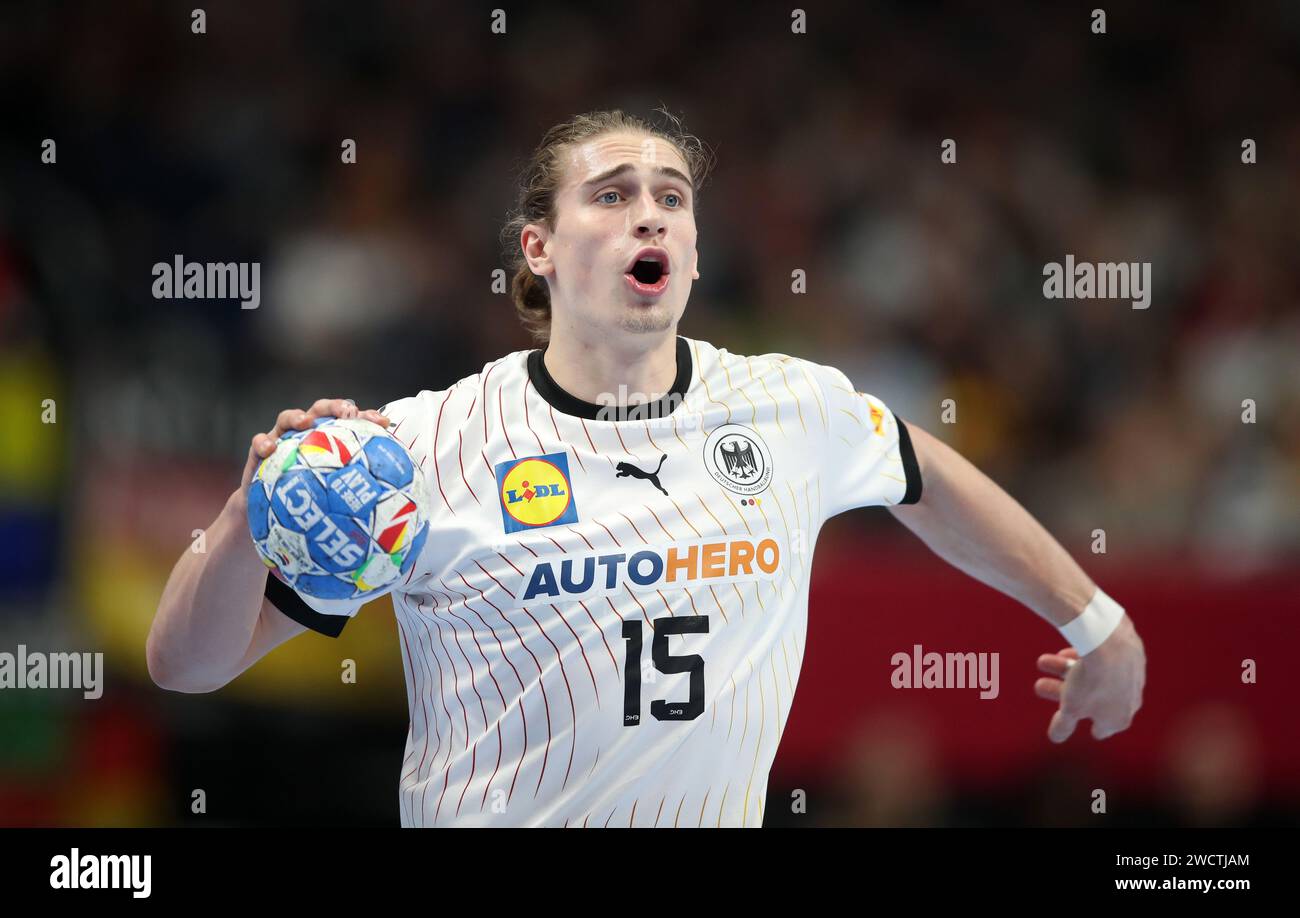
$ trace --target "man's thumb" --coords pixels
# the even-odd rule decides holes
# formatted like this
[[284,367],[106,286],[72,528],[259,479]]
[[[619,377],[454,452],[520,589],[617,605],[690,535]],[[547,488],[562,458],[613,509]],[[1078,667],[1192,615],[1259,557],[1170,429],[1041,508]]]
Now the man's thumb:
[[1067,740],[1073,733],[1078,723],[1077,718],[1067,714],[1059,708],[1053,716],[1049,725],[1048,735],[1052,742],[1061,743]]

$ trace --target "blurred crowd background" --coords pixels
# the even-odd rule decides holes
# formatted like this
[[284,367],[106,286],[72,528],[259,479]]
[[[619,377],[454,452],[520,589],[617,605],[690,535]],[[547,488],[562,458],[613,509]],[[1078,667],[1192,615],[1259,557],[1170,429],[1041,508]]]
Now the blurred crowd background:
[[[742,3],[507,7],[507,34],[490,32],[490,4],[283,2],[207,4],[207,34],[192,34],[191,4],[124,2],[9,4],[0,17],[0,648],[103,650],[110,675],[101,701],[61,692],[0,691],[0,825],[395,823],[406,706],[392,617],[376,602],[336,642],[310,635],[289,643],[220,693],[177,697],[152,687],[144,667],[144,637],[171,565],[237,484],[249,438],[284,408],[342,395],[368,406],[456,381],[504,353],[533,346],[492,282],[517,169],[548,126],[584,110],[670,108],[717,153],[717,170],[699,197],[700,271],[680,332],[741,353],[781,352],[825,362],[964,453],[1032,511],[1134,616],[1152,657],[1147,707],[1125,736],[1047,748],[1049,705],[1030,696],[1034,656],[1060,640],[1025,609],[947,568],[881,510],[837,517],[819,541],[805,672],[768,795],[807,794],[806,814],[768,804],[769,825],[1089,825],[1088,790],[1116,786],[1113,822],[1255,826],[1296,820],[1300,757],[1285,679],[1300,597],[1300,12],[1296,3],[1114,5],[1099,36],[1087,4],[879,3],[806,4],[808,34],[790,34],[790,8]],[[927,649],[1002,650],[1004,695],[998,702],[889,690],[887,659],[925,634]],[[151,267],[180,253],[189,261],[260,261],[262,301],[153,299]],[[1044,299],[1043,264],[1074,259],[1152,263],[1152,301]],[[828,665],[852,628],[874,637],[880,668]],[[863,552],[892,574],[884,603],[875,576],[861,577]],[[359,661],[359,684],[339,685],[339,658]],[[1260,661],[1260,684],[1241,685],[1241,659]],[[207,791],[208,815],[191,812],[193,789]],[[344,138],[357,141],[357,163],[339,162]],[[807,293],[791,293],[793,269],[807,271]],[[1094,529],[1106,530],[1107,554],[1091,553]],[[957,424],[941,423],[942,400],[957,404]],[[957,163],[939,161],[947,138],[957,141]],[[41,423],[43,400],[54,399],[57,423]],[[44,139],[56,141],[57,162],[41,163]],[[1243,139],[1256,143],[1257,163],[1242,163]]]

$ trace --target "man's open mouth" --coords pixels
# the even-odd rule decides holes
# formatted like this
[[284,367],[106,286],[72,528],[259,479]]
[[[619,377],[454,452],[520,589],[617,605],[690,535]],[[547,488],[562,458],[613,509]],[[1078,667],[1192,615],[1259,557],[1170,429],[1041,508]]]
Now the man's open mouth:
[[665,274],[664,266],[660,262],[653,260],[644,259],[636,261],[630,273],[641,284],[652,285],[658,282]]
[[670,272],[668,254],[666,250],[656,247],[646,247],[638,252],[625,272],[627,281],[634,291],[642,295],[657,296],[666,290]]

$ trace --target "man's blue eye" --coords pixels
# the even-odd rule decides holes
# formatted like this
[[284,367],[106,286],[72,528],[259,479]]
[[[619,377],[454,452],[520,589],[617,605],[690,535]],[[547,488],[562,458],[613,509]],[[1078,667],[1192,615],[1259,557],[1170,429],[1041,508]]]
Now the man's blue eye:
[[604,193],[598,197],[598,200],[601,200],[605,198],[609,195],[618,195],[618,192],[614,191],[610,191]]
[[674,193],[671,193],[665,197],[668,197],[677,198],[680,205],[681,198],[680,196]]

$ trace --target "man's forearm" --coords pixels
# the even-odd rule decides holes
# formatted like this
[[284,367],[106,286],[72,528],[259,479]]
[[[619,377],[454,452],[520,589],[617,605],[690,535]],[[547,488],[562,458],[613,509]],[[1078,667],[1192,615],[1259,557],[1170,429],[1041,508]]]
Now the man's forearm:
[[185,691],[203,691],[222,685],[236,674],[256,631],[267,570],[255,553],[248,533],[242,492],[233,494],[206,534],[206,554],[196,554],[187,549],[173,570],[163,594],[147,643],[147,656],[151,674],[159,684]]
[[1054,626],[1062,626],[1083,612],[1097,586],[1051,534],[1002,488],[946,444],[909,422],[908,429],[917,455],[924,484],[920,503],[890,508],[894,515],[940,557],[982,582],[1022,602]]

